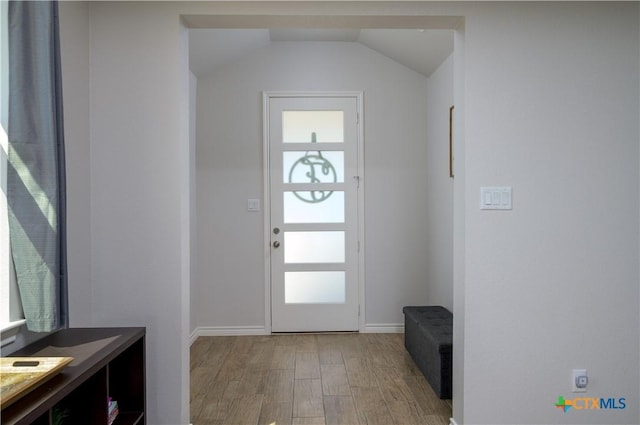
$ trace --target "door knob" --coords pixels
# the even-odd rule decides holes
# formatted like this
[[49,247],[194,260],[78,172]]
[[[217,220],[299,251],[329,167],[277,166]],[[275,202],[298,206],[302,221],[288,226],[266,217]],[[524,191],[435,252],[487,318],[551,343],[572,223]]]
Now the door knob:
[[278,248],[280,246],[280,242],[278,241],[274,241],[273,243],[273,247],[276,248]]

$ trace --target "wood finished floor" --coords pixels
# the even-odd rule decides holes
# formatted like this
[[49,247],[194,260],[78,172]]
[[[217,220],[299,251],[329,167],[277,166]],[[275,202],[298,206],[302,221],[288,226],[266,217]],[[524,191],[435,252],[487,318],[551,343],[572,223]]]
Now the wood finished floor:
[[191,347],[191,417],[193,425],[416,425],[448,425],[451,414],[451,401],[438,398],[404,348],[402,334],[299,334],[287,335],[225,337],[200,337]]

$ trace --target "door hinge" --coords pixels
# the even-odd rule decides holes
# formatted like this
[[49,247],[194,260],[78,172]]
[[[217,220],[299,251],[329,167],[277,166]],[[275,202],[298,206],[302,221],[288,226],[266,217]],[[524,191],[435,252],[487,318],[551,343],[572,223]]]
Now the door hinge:
[[356,124],[359,124],[360,122],[360,118],[359,113],[356,113]]
[[353,179],[356,181],[357,185],[358,190],[360,186],[360,176],[356,175],[357,176],[353,176]]

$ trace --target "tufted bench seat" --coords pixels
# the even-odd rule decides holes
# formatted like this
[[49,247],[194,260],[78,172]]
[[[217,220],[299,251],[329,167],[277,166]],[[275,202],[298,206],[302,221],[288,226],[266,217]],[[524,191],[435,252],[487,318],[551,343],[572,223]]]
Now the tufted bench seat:
[[438,396],[442,399],[451,399],[452,375],[452,342],[453,320],[452,313],[440,306],[407,306],[402,309],[405,317],[405,346],[419,368]]

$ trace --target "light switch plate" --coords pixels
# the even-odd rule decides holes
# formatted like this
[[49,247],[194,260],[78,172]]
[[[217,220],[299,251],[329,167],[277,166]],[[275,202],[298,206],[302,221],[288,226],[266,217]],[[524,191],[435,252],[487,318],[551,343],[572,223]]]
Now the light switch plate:
[[480,210],[512,210],[512,187],[480,187]]
[[248,211],[251,212],[259,212],[260,210],[260,200],[258,199],[248,199],[247,206]]

